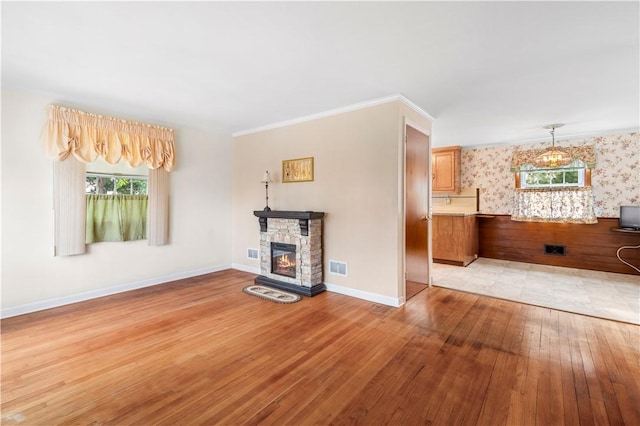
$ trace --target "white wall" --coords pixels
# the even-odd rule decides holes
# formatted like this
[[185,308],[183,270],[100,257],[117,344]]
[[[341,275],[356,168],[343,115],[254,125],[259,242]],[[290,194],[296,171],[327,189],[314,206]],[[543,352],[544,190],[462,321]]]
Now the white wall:
[[19,92],[2,91],[2,253],[1,257],[2,315],[7,316],[128,289],[229,267],[231,263],[231,172],[232,144],[230,135],[218,135],[196,129],[176,128],[176,167],[170,176],[170,245],[150,248],[145,241],[91,244],[84,255],[65,257],[53,257],[52,162],[46,158],[38,141],[45,121],[45,107],[53,100]]

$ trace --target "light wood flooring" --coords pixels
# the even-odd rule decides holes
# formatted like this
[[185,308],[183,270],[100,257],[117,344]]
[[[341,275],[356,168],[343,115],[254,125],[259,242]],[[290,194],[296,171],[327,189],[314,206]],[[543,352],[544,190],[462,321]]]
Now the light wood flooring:
[[436,287],[421,291],[399,309],[327,292],[289,305],[272,303],[243,293],[241,288],[252,283],[254,275],[232,269],[212,274],[3,320],[2,325],[2,373],[1,406],[2,424],[49,425],[131,425],[251,424],[304,425],[320,424],[547,425],[640,425],[639,357],[640,327]]

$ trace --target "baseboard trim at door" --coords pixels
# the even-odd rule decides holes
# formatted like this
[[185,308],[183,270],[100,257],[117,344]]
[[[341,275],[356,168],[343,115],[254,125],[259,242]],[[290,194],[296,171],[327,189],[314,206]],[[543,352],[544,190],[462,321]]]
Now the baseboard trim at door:
[[325,282],[327,291],[361,299],[394,307],[400,307],[405,303],[404,298],[395,298],[378,294],[333,284]]

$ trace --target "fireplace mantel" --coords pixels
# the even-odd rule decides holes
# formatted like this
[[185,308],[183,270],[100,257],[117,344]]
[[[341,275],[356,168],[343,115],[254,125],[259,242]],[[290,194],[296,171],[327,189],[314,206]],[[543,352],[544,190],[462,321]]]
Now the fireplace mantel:
[[308,236],[308,221],[312,219],[323,219],[325,212],[303,211],[268,211],[261,210],[252,212],[259,218],[260,228],[261,232],[267,232],[267,218],[290,219],[295,219],[299,220],[300,227],[302,235]]
[[266,211],[261,210],[253,212],[256,217],[272,218],[300,219],[318,219],[323,218],[325,212],[303,211]]

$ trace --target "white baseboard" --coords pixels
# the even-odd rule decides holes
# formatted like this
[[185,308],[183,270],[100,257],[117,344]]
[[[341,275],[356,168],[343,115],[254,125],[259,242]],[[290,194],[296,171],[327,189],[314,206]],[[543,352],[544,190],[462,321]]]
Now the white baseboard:
[[[153,278],[96,290],[62,297],[50,299],[2,309],[0,313],[0,318],[7,318],[84,301],[128,291],[201,275],[231,268],[254,274],[260,274],[260,268],[234,263],[230,265],[220,265],[202,268]],[[394,307],[398,307],[404,305],[404,300],[337,285],[325,282],[328,291]]]
[[176,273],[144,280],[91,291],[62,297],[40,301],[14,307],[4,308],[0,314],[0,318],[6,318],[29,313],[61,306],[97,298],[146,287],[152,286],[182,279],[219,271],[229,269],[231,265],[218,265],[184,272]]
[[260,268],[256,267],[253,267],[237,263],[232,263],[231,268],[250,273],[260,274]]
[[[325,282],[324,283],[328,291],[337,293],[361,299],[394,307],[398,307],[404,305],[404,298],[394,298],[364,291],[341,286]],[[233,263],[231,268],[250,273],[260,274],[260,268],[248,266],[243,264]]]
[[341,286],[325,282],[328,291],[337,293],[361,299],[394,307],[399,307],[403,305],[405,301],[400,298],[396,298],[385,296],[356,289]]

